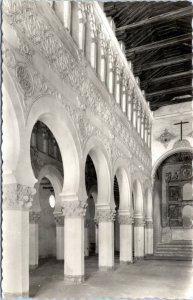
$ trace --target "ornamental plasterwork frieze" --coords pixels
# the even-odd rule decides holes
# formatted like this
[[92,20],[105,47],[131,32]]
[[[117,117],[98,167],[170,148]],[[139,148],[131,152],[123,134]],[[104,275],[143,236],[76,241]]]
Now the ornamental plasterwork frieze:
[[145,227],[148,229],[153,228],[153,221],[147,220],[145,222]]
[[64,216],[62,215],[55,215],[54,218],[56,225],[56,226],[60,227],[63,227],[64,225]]
[[137,227],[144,227],[145,223],[145,220],[142,218],[134,218],[134,226]]
[[64,201],[61,203],[62,207],[63,215],[66,217],[84,217],[86,213],[86,211],[87,205],[88,205],[86,201]]
[[29,223],[32,224],[37,224],[40,218],[40,214],[42,214],[40,212],[30,211],[29,214]]
[[134,221],[132,217],[128,215],[119,215],[118,217],[118,221],[120,225],[129,225],[133,224]]
[[23,95],[23,106],[26,118],[33,103],[38,99],[43,96],[47,95],[52,96],[60,101],[62,100],[62,96],[51,84],[47,82],[43,76],[31,67],[27,63],[19,61],[19,59],[16,52],[5,47],[4,56],[4,61],[5,65],[9,68],[10,73],[15,80],[18,88],[18,92]]
[[[20,40],[22,31],[22,39],[26,40],[27,38],[30,47],[40,53],[53,69],[63,80],[68,81],[72,87],[79,95],[81,103],[90,110],[102,120],[110,130],[111,132],[115,133],[118,139],[122,141],[127,148],[131,148],[132,152],[137,155],[146,168],[151,168],[150,153],[149,158],[144,150],[142,145],[138,145],[134,142],[134,138],[130,132],[130,128],[121,122],[120,121],[120,117],[115,114],[113,105],[105,102],[99,92],[88,77],[84,61],[83,59],[76,61],[72,55],[65,47],[63,43],[56,34],[53,29],[43,15],[40,15],[37,8],[38,3],[30,1],[22,1],[22,5],[20,1],[10,1],[8,0],[4,2],[4,13],[9,23],[13,25],[15,30],[20,33]],[[20,84],[22,76],[25,82],[25,86],[22,82],[22,89],[26,92],[31,92],[31,88],[29,80],[31,77],[33,79],[33,74],[30,74],[24,66],[22,66],[18,75]],[[57,92],[54,90],[50,90],[50,86],[43,85],[44,88],[43,93],[52,95]],[[37,82],[41,82],[42,78],[38,78]],[[43,91],[39,90],[39,94]],[[55,97],[60,97],[60,94]]]
[[32,206],[33,196],[36,192],[36,191],[34,188],[27,186],[19,184],[6,184],[8,185],[3,185],[3,209],[10,210],[27,210]]
[[95,221],[96,223],[105,222],[113,222],[115,219],[115,211],[111,209],[97,209],[95,216]]

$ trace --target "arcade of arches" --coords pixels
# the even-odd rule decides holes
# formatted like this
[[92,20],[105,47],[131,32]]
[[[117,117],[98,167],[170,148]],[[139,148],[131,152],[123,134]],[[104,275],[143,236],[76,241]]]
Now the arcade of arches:
[[[125,56],[114,34],[112,24],[108,22],[101,6],[96,2],[91,3],[63,1],[13,1],[5,0],[3,6],[4,19],[3,24],[3,83],[2,87],[3,101],[3,212],[2,235],[3,257],[2,264],[3,274],[2,289],[4,297],[29,296],[32,279],[45,262],[59,262],[66,286],[87,281],[87,265],[92,258],[100,274],[113,273],[116,267],[124,268],[129,273],[137,265],[168,259],[179,259],[187,261],[192,260],[193,212],[192,183],[192,137],[190,103],[169,105],[152,112]],[[171,125],[180,118],[189,122],[184,132],[183,141]]]

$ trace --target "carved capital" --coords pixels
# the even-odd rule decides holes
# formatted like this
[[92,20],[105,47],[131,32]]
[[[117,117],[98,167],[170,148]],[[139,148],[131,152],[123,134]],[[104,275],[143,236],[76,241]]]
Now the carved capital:
[[137,227],[144,227],[145,223],[144,219],[142,218],[134,218],[134,226]]
[[6,185],[3,185],[3,209],[10,210],[27,210],[32,206],[33,196],[36,192],[36,191],[34,188],[27,186],[19,184],[10,184]]
[[66,217],[84,217],[86,213],[86,209],[87,205],[88,205],[86,201],[65,201],[63,202],[62,203],[63,211],[63,215]]
[[133,218],[131,216],[127,215],[119,215],[118,220],[121,226],[122,225],[129,225],[133,224]]
[[30,211],[29,214],[29,223],[32,224],[37,224],[40,218],[40,212]]
[[153,228],[153,221],[151,220],[146,220],[145,225],[146,228]]
[[115,219],[115,211],[111,209],[98,209],[96,212],[95,220],[97,223],[104,222],[113,222]]
[[64,216],[62,215],[55,215],[54,217],[56,225],[57,226],[62,226],[60,227],[64,226]]

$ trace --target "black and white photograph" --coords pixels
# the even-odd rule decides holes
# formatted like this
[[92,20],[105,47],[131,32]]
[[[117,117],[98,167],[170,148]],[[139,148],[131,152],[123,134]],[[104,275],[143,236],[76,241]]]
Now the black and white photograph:
[[6,299],[90,299],[128,299],[193,300],[193,101],[192,32],[193,2],[181,0],[173,1],[101,1],[37,0],[1,0],[1,175],[1,298]]

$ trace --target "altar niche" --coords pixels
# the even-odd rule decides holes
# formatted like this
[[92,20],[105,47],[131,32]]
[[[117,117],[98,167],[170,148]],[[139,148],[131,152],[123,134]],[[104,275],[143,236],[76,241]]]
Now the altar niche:
[[154,249],[156,249],[156,245],[160,242],[165,243],[170,243],[173,241],[192,241],[193,228],[192,224],[193,216],[193,208],[192,185],[192,166],[193,154],[190,152],[185,150],[182,152],[177,152],[166,158],[160,165],[157,170],[154,184],[153,193],[154,221],[153,219],[154,229]]

